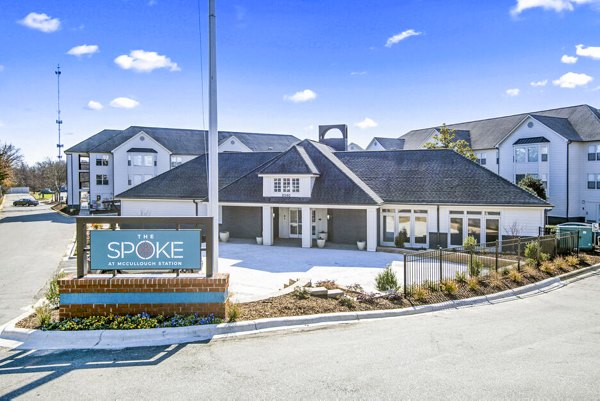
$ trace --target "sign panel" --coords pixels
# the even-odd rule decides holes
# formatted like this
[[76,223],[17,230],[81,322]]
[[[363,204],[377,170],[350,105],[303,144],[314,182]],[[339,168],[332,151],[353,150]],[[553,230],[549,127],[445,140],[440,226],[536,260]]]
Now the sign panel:
[[91,237],[90,242],[91,270],[145,270],[168,269],[201,269],[201,230],[94,230],[90,232]]
[[598,223],[592,223],[592,232],[596,233],[600,231],[600,224]]

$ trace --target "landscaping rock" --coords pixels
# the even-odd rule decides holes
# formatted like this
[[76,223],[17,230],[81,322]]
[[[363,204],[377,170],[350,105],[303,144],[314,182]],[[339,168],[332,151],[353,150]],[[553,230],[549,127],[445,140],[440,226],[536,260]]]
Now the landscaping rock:
[[312,296],[323,297],[327,297],[328,295],[328,291],[326,288],[322,287],[306,287],[306,289],[309,293]]
[[330,298],[336,298],[336,299],[341,297],[345,294],[344,293],[342,290],[338,289],[327,290],[327,297]]

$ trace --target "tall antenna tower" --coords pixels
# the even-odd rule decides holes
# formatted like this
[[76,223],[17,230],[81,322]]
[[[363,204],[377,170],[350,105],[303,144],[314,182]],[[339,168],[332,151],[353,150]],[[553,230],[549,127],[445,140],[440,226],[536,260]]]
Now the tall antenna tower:
[[61,149],[64,145],[61,142],[61,126],[63,122],[61,119],[60,100],[60,76],[61,74],[60,65],[57,65],[57,69],[55,70],[55,74],[57,78],[57,117],[56,121],[58,132],[58,141],[57,145],[58,153],[58,159],[61,160],[62,158]]

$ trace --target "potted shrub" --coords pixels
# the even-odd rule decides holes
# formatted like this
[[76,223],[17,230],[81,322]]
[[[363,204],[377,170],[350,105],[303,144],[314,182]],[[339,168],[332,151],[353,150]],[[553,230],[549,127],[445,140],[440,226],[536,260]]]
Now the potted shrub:
[[317,241],[317,245],[319,248],[323,248],[325,247],[326,239],[318,238]]
[[256,241],[258,245],[262,245],[263,243],[263,237],[259,236],[257,236],[256,239]]
[[394,241],[397,248],[403,248],[405,243],[408,242],[409,239],[407,231],[404,227],[399,232]]
[[222,242],[228,242],[229,238],[229,232],[227,231],[223,231],[219,233],[219,237]]
[[357,241],[357,246],[360,251],[361,251],[365,250],[366,246],[366,241],[362,240],[358,240],[360,241]]

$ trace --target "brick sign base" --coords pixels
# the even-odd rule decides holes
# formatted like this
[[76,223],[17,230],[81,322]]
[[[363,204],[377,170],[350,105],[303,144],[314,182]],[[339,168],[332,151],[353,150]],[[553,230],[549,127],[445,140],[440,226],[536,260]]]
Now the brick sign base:
[[218,317],[225,318],[229,283],[229,274],[219,273],[210,278],[190,274],[177,277],[172,277],[144,275],[129,275],[112,277],[88,276],[82,278],[68,277],[58,280],[60,298],[59,319],[75,317],[86,317],[96,315],[115,315],[136,314],[145,312],[151,315],[198,314],[204,316],[212,313]]

